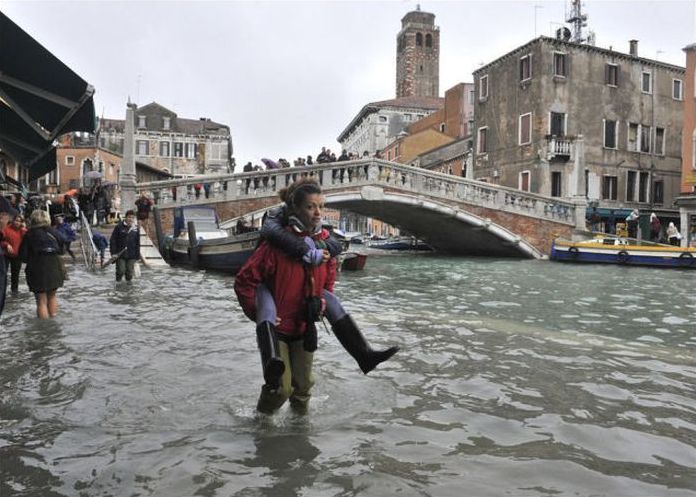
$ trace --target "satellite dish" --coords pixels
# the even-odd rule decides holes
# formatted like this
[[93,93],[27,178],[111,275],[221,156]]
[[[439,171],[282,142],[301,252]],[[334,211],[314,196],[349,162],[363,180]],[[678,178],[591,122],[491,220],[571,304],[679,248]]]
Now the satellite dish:
[[571,38],[571,32],[569,28],[565,27],[562,28],[563,32],[563,40],[565,41],[569,41]]

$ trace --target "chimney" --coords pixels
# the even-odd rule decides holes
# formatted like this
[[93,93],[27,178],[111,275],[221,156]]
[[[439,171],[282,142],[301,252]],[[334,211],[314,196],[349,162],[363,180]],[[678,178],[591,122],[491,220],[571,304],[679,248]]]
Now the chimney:
[[629,43],[630,49],[629,51],[630,55],[638,57],[638,40],[630,40]]

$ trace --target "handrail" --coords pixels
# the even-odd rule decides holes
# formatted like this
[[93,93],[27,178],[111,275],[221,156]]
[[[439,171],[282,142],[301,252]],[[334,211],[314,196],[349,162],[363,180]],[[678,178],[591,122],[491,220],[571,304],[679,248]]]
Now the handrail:
[[[147,182],[136,184],[136,190],[150,195],[159,207],[202,204],[233,200],[277,196],[278,191],[304,175],[317,178],[325,193],[349,187],[378,186],[391,188],[415,195],[421,195],[470,204],[513,213],[531,216],[565,224],[574,225],[576,221],[576,206],[574,202],[523,191],[516,189],[378,159],[367,159],[243,173],[213,175],[195,178]],[[198,197],[195,196],[194,184],[207,184],[209,188],[207,196],[204,188],[200,188]]]
[[81,226],[80,229],[81,249],[84,260],[87,267],[90,271],[96,271],[96,264],[97,250],[93,241],[91,228],[83,212],[80,210],[80,222]]

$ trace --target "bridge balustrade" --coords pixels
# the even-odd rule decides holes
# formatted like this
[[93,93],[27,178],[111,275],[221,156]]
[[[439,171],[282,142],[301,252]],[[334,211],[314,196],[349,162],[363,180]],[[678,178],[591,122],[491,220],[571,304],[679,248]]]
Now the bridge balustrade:
[[[426,196],[546,219],[568,224],[576,223],[576,206],[573,202],[543,196],[510,188],[377,159],[369,159],[244,173],[217,175],[195,178],[139,183],[136,189],[149,195],[159,207],[202,204],[262,197],[276,196],[280,190],[303,176],[316,178],[325,192],[367,186],[377,186],[389,188],[409,194]],[[201,186],[197,195],[195,187],[196,183]]]

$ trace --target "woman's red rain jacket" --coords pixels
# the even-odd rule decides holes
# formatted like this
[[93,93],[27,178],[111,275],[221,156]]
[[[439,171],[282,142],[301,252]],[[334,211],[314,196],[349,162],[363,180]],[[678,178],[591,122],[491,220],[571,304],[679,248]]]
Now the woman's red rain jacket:
[[[7,224],[3,230],[4,238],[0,245],[5,252],[5,256],[9,258],[18,258],[22,241],[27,229],[23,227],[18,229],[12,224]],[[9,255],[8,246],[12,246],[13,253]]]
[[[322,298],[323,288],[333,292],[336,275],[336,259],[334,258],[318,266],[308,266],[286,254],[281,250],[263,242],[255,251],[236,276],[234,288],[241,306],[246,316],[255,322],[256,314],[255,294],[257,285],[265,282],[274,298],[278,316],[282,320],[276,329],[280,333],[293,336],[305,333],[307,311],[306,298],[311,294]],[[305,270],[312,272],[314,282],[311,292],[306,282]],[[322,240],[328,238],[329,234],[325,229],[314,238]]]

